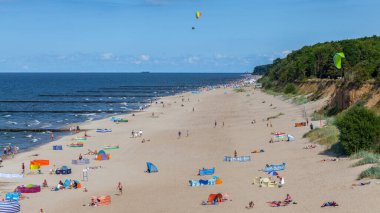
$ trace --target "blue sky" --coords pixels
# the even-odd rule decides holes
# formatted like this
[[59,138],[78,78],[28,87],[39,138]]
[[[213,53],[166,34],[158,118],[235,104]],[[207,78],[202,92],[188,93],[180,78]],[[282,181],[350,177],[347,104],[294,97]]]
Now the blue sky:
[[[0,0],[0,72],[138,72],[142,71],[161,72],[240,72],[251,71],[254,66],[271,62],[274,58],[283,57],[292,50],[319,42],[375,35],[380,35],[380,1],[376,0],[207,0]],[[204,14],[200,20],[194,19],[197,9]],[[190,29],[194,26],[195,30]]]

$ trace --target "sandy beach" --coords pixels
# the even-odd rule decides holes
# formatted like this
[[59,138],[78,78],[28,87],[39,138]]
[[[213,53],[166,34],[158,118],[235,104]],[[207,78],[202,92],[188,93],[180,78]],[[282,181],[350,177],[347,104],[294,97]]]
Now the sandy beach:
[[[333,157],[320,154],[324,147],[307,150],[302,149],[310,143],[301,136],[308,131],[309,127],[294,127],[294,122],[305,122],[304,109],[309,113],[322,106],[322,101],[299,106],[250,88],[245,92],[238,93],[229,88],[221,88],[196,94],[186,93],[160,99],[165,105],[153,103],[151,107],[142,112],[121,116],[130,120],[128,123],[115,123],[107,119],[95,121],[81,125],[82,129],[93,129],[86,133],[90,136],[82,148],[71,148],[67,146],[78,135],[71,135],[29,151],[16,155],[14,159],[4,161],[0,172],[5,173],[21,173],[21,162],[26,164],[28,174],[29,161],[36,159],[50,159],[50,165],[42,168],[43,174],[26,175],[23,179],[2,179],[1,193],[13,191],[16,186],[30,183],[41,185],[46,178],[49,188],[44,188],[40,193],[25,194],[28,198],[20,201],[22,212],[38,212],[42,208],[46,212],[170,212],[245,212],[249,211],[262,212],[379,212],[378,202],[380,195],[379,185],[374,183],[363,187],[351,187],[363,167],[350,167],[353,161],[342,159],[337,162],[322,162],[320,160]],[[266,164],[278,164],[286,162],[286,170],[278,172],[285,178],[285,185],[280,188],[261,188],[252,184],[255,177],[267,177],[267,174],[259,170],[264,168]],[[118,144],[121,149],[105,151],[112,156],[106,161],[94,161],[95,156],[83,156],[92,162],[87,166],[102,168],[89,170],[88,181],[82,181],[82,170],[85,166],[71,164],[71,160],[78,158],[79,154],[85,154],[88,149],[99,151],[108,144]],[[189,187],[189,180],[202,178],[196,174],[202,167],[207,168],[215,167],[215,174],[221,178],[223,183],[219,185],[209,186]],[[51,191],[51,187],[56,186],[59,180],[74,179],[81,181],[82,189]],[[209,193],[229,193],[229,200],[216,206],[211,205],[203,206],[201,202],[207,200]],[[112,195],[112,205],[95,207],[83,206],[89,204],[91,196]],[[268,143],[271,137],[271,132],[285,132],[295,136],[295,141],[291,142]],[[272,208],[266,202],[285,199],[286,194],[290,194],[297,203],[284,207]],[[50,175],[49,171],[54,164],[58,167],[66,165],[72,168],[72,175]],[[251,162],[223,162],[224,156],[233,156],[235,149],[239,156],[251,156]],[[158,167],[159,173],[145,173],[147,161],[154,163]],[[340,206],[321,209],[322,203],[335,200]],[[123,195],[118,195],[117,186],[119,180],[124,186]],[[142,137],[131,138],[131,131],[143,131]],[[96,133],[96,128],[108,128],[113,130],[109,133]],[[272,127],[267,126],[267,117],[283,114],[271,121]],[[52,151],[52,145],[63,145],[63,151]],[[250,211],[245,209],[250,200],[256,204]],[[252,150],[265,149],[263,153],[251,154]],[[83,192],[83,187],[87,188],[89,192]],[[180,130],[182,137],[177,137]],[[315,126],[319,126],[319,122],[315,122]],[[141,143],[144,138],[146,143]]]

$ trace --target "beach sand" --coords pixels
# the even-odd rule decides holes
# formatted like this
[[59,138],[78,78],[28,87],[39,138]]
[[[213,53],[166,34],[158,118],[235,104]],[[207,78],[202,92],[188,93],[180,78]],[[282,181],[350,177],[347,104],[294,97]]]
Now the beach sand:
[[[309,143],[301,136],[308,131],[308,127],[295,128],[293,123],[305,121],[303,106],[297,106],[277,98],[252,89],[248,92],[236,93],[230,88],[222,88],[196,94],[187,93],[160,99],[166,104],[154,104],[144,112],[121,116],[129,119],[128,123],[115,124],[108,119],[94,121],[80,126],[84,129],[111,128],[113,133],[96,133],[94,129],[86,133],[91,136],[85,143],[84,148],[70,148],[65,145],[72,143],[75,135],[68,136],[30,151],[16,155],[14,159],[5,161],[0,169],[1,173],[20,173],[22,161],[28,167],[30,159],[49,159],[52,165],[41,168],[44,174],[28,175],[22,180],[1,179],[4,183],[0,186],[2,192],[12,191],[18,184],[41,184],[45,178],[50,186],[56,186],[59,180],[72,179],[81,180],[83,166],[71,165],[71,159],[77,159],[80,153],[86,153],[87,149],[100,150],[107,144],[118,144],[121,149],[106,151],[112,155],[109,161],[95,161],[91,155],[91,166],[103,166],[98,169],[89,171],[89,180],[80,183],[89,190],[83,193],[83,189],[54,191],[47,189],[35,194],[24,194],[30,198],[20,201],[22,212],[39,212],[41,207],[47,212],[189,212],[297,212],[378,212],[380,208],[378,204],[380,195],[379,184],[372,183],[367,186],[352,188],[351,184],[356,182],[357,175],[368,166],[350,168],[353,161],[343,160],[336,162],[319,162],[323,159],[332,157],[320,154],[324,147],[308,150],[302,149]],[[286,170],[278,172],[285,178],[285,186],[281,188],[261,188],[252,184],[255,177],[266,177],[266,173],[259,171],[267,164],[276,164],[286,162]],[[223,180],[223,184],[212,186],[190,187],[187,182],[191,179],[200,179],[196,172],[203,167],[216,167],[215,174]],[[207,200],[209,193],[229,193],[231,200],[216,206],[202,206],[201,201]],[[90,196],[112,195],[112,205],[96,207],[82,206],[90,202]],[[294,135],[296,140],[292,142],[268,143],[271,137],[271,132],[284,132]],[[298,204],[275,208],[269,207],[266,201],[283,200],[288,192]],[[235,149],[240,156],[251,155],[252,161],[243,163],[233,162],[224,162],[223,157],[233,155]],[[69,165],[73,171],[71,175],[49,175],[48,170],[55,166]],[[145,174],[147,160],[153,163],[159,168],[159,173]],[[321,209],[322,202],[335,200],[341,206]],[[322,106],[321,101],[304,106],[308,112]],[[267,127],[266,118],[280,113],[284,114],[271,121],[273,127]],[[117,184],[120,180],[124,186],[124,195],[117,195]],[[131,131],[143,130],[142,138],[131,138]],[[52,145],[64,145],[64,151],[52,151]],[[254,201],[255,205],[251,211],[245,209],[249,201]],[[251,150],[264,149],[265,153],[251,154]],[[182,131],[182,136],[178,139],[178,131]],[[143,138],[151,140],[141,144]],[[253,118],[257,122],[251,125]],[[30,156],[39,153],[38,157]],[[217,126],[213,127],[216,119]]]

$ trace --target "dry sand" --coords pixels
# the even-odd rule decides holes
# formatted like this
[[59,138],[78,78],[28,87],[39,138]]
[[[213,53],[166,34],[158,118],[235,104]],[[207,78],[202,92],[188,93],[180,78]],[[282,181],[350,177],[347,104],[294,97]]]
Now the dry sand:
[[[45,189],[40,193],[26,195],[30,198],[20,201],[23,212],[38,212],[41,207],[47,212],[204,212],[320,212],[379,212],[380,185],[372,183],[368,186],[351,188],[358,174],[367,166],[351,168],[352,161],[346,160],[323,163],[319,160],[331,157],[319,154],[323,149],[319,147],[308,151],[302,148],[308,144],[306,139],[302,139],[302,135],[308,131],[308,127],[294,128],[293,124],[304,120],[304,106],[296,106],[258,91],[252,92],[236,93],[229,89],[218,89],[198,94],[185,93],[182,97],[178,96],[166,97],[161,100],[165,103],[165,108],[160,104],[154,104],[144,112],[123,116],[129,119],[129,123],[114,124],[108,119],[91,122],[80,127],[89,129],[111,128],[113,133],[97,133],[93,131],[87,132],[90,137],[83,148],[70,148],[65,146],[71,143],[75,135],[68,136],[30,151],[18,155],[13,159],[4,162],[0,172],[7,173],[21,173],[21,162],[25,162],[27,168],[31,159],[50,159],[51,165],[47,167],[42,167],[43,175],[27,175],[23,180],[0,180],[9,183],[0,185],[2,192],[11,191],[18,185],[31,183],[40,185],[45,178],[50,186],[55,186],[59,180],[63,181],[67,178],[81,180],[83,166],[71,165],[71,160],[77,158],[80,153],[85,154],[89,148],[100,150],[106,144],[119,144],[121,149],[108,151],[111,155],[110,161],[95,161],[91,155],[91,166],[102,166],[103,168],[89,171],[89,181],[81,182],[90,192],[85,192],[81,189],[76,190],[52,191]],[[260,188],[252,184],[254,178],[267,175],[260,171],[266,164],[275,164],[287,162],[286,170],[279,173],[285,178],[286,184],[281,188]],[[200,179],[196,172],[203,167],[216,167],[216,173],[223,181],[222,185],[195,187],[188,187],[189,179]],[[206,200],[209,193],[228,192],[231,200],[216,206],[201,206],[201,201]],[[112,195],[112,202],[110,206],[95,207],[81,206],[89,203],[90,197],[95,195]],[[297,137],[294,142],[268,143],[272,132],[284,131]],[[283,200],[288,192],[299,204],[276,208],[269,207],[266,202],[274,200]],[[224,155],[232,155],[235,149],[239,155],[251,155],[252,161],[244,163],[230,162],[223,162]],[[69,165],[73,171],[71,175],[49,175],[48,170],[55,166]],[[159,172],[152,174],[145,173],[147,160],[157,165]],[[321,209],[320,205],[325,201],[337,201],[341,206]],[[271,121],[273,127],[267,127],[265,119],[281,112],[285,114]],[[130,138],[131,131],[140,129],[144,132],[142,138]],[[124,186],[124,195],[118,196],[116,187],[120,180]],[[307,111],[311,111],[317,106],[322,107],[321,103],[312,103],[306,106]],[[64,151],[52,151],[52,145],[64,145]],[[251,210],[246,210],[245,206],[252,200],[256,206]],[[250,154],[255,149],[265,149],[263,154]],[[182,137],[178,139],[178,131],[182,131]],[[150,142],[141,143],[143,137]],[[256,124],[251,124],[252,119],[256,119]],[[215,119],[219,124],[214,128]],[[30,156],[39,153],[38,157]],[[185,137],[188,129],[189,136]]]

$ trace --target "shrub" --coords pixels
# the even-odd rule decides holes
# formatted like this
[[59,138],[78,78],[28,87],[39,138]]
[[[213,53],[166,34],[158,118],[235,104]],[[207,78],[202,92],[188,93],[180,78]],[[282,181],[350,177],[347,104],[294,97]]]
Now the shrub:
[[337,143],[338,141],[339,136],[339,132],[337,128],[336,127],[332,125],[329,125],[321,128],[317,128],[308,132],[303,136],[309,138],[310,141],[316,143],[323,145],[330,146]]
[[375,165],[377,166],[374,166],[360,173],[359,178],[360,179],[367,178],[376,179],[380,179],[380,167],[379,165]]
[[284,91],[285,94],[295,94],[297,93],[297,89],[295,85],[291,83],[288,83],[285,88]]
[[238,93],[245,92],[245,89],[241,88],[235,88],[234,91]]
[[357,152],[361,150],[371,150],[378,149],[378,141],[380,134],[380,117],[373,111],[366,108],[362,106],[355,105],[337,117],[336,122],[337,127],[340,131],[339,139],[342,144],[346,154],[351,154]]
[[379,156],[375,154],[371,153],[367,153],[362,159],[352,165],[353,167],[369,164],[374,164],[379,163]]

